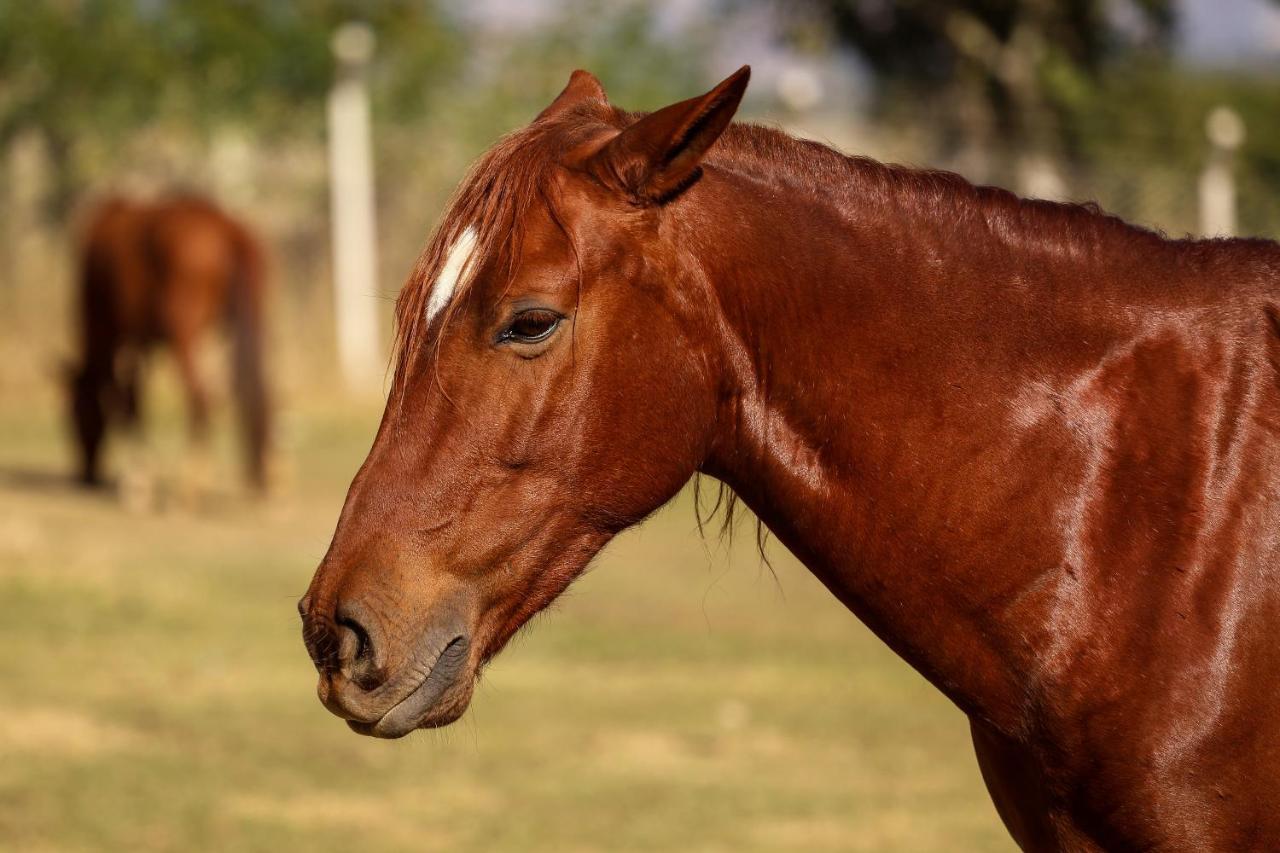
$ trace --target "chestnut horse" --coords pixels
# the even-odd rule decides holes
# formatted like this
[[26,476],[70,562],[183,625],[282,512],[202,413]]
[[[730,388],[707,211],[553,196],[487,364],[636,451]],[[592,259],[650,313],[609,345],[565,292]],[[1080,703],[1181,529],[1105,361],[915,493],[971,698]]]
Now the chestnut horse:
[[1261,240],[1168,240],[1087,207],[1027,200],[947,174],[881,165],[763,127],[729,124],[749,78],[744,68],[706,94],[643,116],[611,107],[597,80],[582,71],[537,119],[491,148],[462,184],[399,300],[401,343],[390,400],[371,452],[352,484],[333,541],[300,605],[323,703],[358,732],[389,738],[456,720],[468,704],[480,669],[532,615],[558,596],[611,537],[656,510],[698,471],[725,482],[840,600],[969,716],[981,771],[1005,825],[1025,850],[1280,849],[1280,452],[1280,246]]
[[261,251],[248,230],[208,200],[179,195],[152,204],[112,197],[92,213],[82,249],[79,289],[79,362],[70,369],[71,415],[80,454],[80,480],[89,486],[102,483],[101,452],[110,425],[140,431],[140,392],[145,356],[156,347],[167,347],[174,356],[186,394],[192,440],[197,447],[207,440],[209,413],[208,393],[198,368],[198,347],[218,324],[226,324],[232,336],[234,387],[240,406],[249,482],[257,489],[265,488],[269,414],[262,359],[264,277]]

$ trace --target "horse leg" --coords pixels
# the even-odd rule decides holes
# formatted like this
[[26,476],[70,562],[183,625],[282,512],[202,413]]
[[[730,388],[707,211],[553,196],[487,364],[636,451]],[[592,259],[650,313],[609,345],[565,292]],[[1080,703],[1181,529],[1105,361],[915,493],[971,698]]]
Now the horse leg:
[[199,369],[194,335],[177,335],[173,342],[173,350],[186,396],[188,412],[189,439],[180,488],[181,495],[187,503],[194,503],[202,495],[208,492],[211,481],[211,466],[209,445],[210,427],[210,409],[208,393]]
[[117,413],[124,437],[124,460],[120,480],[120,498],[127,509],[143,513],[153,508],[156,502],[156,485],[142,420],[142,355],[138,350],[131,348],[118,353],[114,361],[113,408]]
[[266,495],[272,485],[272,473],[270,469],[270,439],[269,404],[258,329],[241,320],[242,325],[235,329],[233,344],[233,372],[245,455],[247,479],[251,488],[260,495]]
[[113,279],[96,265],[86,263],[81,284],[81,333],[83,348],[80,362],[68,372],[72,421],[80,452],[80,481],[87,486],[99,486],[103,484],[101,467],[103,446],[116,409],[116,386],[115,363],[121,344],[121,335],[109,295]]
[[108,390],[109,378],[95,371],[91,363],[70,370],[72,420],[80,450],[80,482],[87,486],[94,487],[102,485],[101,470],[101,452],[107,428],[107,409],[104,397]]
[[263,359],[263,326],[264,300],[261,258],[255,244],[246,234],[237,231],[234,269],[230,289],[229,316],[232,341],[234,387],[238,404],[248,483],[260,495],[265,495],[271,486],[273,473],[270,469],[270,406]]

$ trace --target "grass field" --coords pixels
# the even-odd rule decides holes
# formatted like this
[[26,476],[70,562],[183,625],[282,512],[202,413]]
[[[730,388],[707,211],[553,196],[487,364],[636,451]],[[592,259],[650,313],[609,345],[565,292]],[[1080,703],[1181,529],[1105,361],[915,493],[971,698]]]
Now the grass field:
[[[22,850],[978,850],[1012,849],[981,786],[962,715],[884,648],[792,560],[778,555],[777,583],[754,555],[748,527],[729,550],[699,539],[687,495],[615,543],[551,613],[541,618],[490,667],[467,718],[449,729],[385,743],[354,736],[315,701],[313,671],[302,647],[294,604],[326,546],[347,484],[369,444],[380,406],[314,402],[292,405],[285,422],[291,480],[280,498],[265,508],[227,496],[202,508],[129,515],[107,497],[81,494],[66,486],[67,450],[51,392],[5,389],[0,398],[0,820],[0,848]],[[160,456],[177,444],[176,407],[160,402]]]

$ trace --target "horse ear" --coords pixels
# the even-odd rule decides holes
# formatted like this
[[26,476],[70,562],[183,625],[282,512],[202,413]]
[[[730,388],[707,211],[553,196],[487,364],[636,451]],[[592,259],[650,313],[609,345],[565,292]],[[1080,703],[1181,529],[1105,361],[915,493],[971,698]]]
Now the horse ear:
[[701,160],[729,124],[741,101],[750,76],[750,66],[744,66],[704,95],[674,104],[643,117],[622,131],[591,158],[588,168],[597,178],[629,195],[638,202],[657,202],[669,197],[690,184],[699,174]]
[[568,84],[551,104],[538,115],[538,120],[560,113],[585,101],[595,101],[608,105],[607,96],[599,80],[589,72],[581,69],[572,72]]

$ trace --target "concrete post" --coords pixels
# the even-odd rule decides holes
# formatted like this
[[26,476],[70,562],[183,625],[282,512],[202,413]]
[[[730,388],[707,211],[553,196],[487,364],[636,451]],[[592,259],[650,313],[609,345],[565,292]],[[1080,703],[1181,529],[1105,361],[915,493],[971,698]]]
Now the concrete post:
[[1245,127],[1239,115],[1228,107],[1220,106],[1210,112],[1206,121],[1206,133],[1211,147],[1206,165],[1199,179],[1200,226],[1202,234],[1209,237],[1233,236],[1237,231],[1236,210],[1236,189],[1232,168],[1235,153],[1244,141]]
[[379,351],[376,240],[370,113],[366,74],[375,46],[373,31],[364,23],[346,23],[336,30],[331,44],[338,66],[336,79],[328,99],[329,156],[334,298],[338,356],[343,378],[349,389],[368,391],[380,378],[382,371]]

